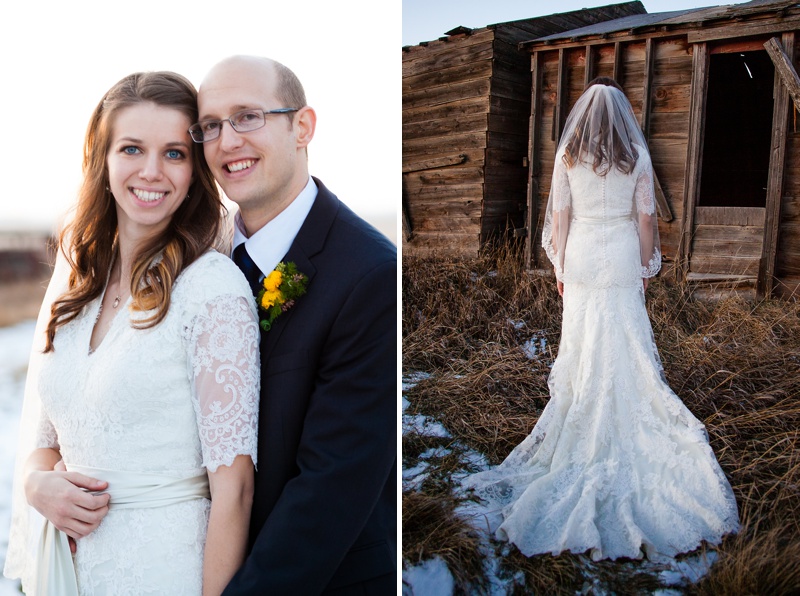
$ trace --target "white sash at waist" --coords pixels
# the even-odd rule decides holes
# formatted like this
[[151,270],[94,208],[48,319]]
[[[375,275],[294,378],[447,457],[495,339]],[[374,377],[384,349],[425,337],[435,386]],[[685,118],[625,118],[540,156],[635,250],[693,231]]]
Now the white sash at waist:
[[109,483],[106,491],[111,497],[109,504],[110,509],[161,507],[199,498],[210,498],[208,478],[205,473],[186,478],[181,478],[159,474],[108,470],[72,465],[68,469]]
[[595,225],[602,224],[613,224],[623,222],[628,222],[633,221],[630,215],[625,216],[611,217],[604,218],[600,217],[574,216],[570,221],[573,222]]
[[[109,509],[116,509],[161,507],[191,500],[210,497],[208,478],[205,473],[187,478],[180,478],[158,474],[117,471],[72,465],[68,467],[69,471],[73,471],[108,482],[107,492],[110,496]],[[78,596],[77,580],[67,535],[59,530],[49,521],[45,520],[37,554],[36,569],[37,578],[36,583],[38,596]]]

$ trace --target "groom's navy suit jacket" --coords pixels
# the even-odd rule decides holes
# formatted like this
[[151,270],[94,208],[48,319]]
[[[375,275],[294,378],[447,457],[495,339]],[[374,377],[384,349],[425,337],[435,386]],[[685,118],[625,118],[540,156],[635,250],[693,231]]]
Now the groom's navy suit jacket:
[[225,596],[245,594],[318,594],[371,580],[396,585],[396,540],[397,308],[396,247],[357,216],[315,178],[319,191],[311,210],[283,261],[292,262],[309,278],[307,293],[289,310],[281,314],[268,332],[261,332],[262,367],[258,457],[248,559],[224,592]]

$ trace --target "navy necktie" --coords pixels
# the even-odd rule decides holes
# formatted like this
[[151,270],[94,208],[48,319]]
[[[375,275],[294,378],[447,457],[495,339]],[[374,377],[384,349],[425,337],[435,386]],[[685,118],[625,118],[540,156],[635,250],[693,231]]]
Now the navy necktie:
[[241,243],[233,250],[233,261],[242,271],[247,279],[255,296],[257,296],[261,288],[261,281],[262,273],[259,268],[250,256],[245,247],[245,243]]

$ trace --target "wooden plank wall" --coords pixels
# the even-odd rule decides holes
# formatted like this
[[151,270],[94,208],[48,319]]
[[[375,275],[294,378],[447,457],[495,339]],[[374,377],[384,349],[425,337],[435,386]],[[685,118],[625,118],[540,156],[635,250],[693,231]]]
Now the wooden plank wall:
[[527,177],[528,125],[531,103],[531,79],[528,56],[518,50],[518,41],[536,33],[526,31],[523,27],[510,24],[497,28],[494,43],[494,67],[490,91],[491,110],[488,119],[488,131],[485,170],[485,182],[481,234],[482,243],[492,238],[525,226],[525,210],[527,206]]
[[670,223],[659,220],[659,231],[664,259],[668,264],[676,259],[680,237],[680,225],[684,215],[683,205],[686,159],[689,135],[689,122],[692,63],[691,47],[685,37],[653,39],[653,80],[650,100],[651,111],[648,143],[654,168],[674,218]]
[[695,281],[722,281],[747,277],[748,287],[754,287],[759,267],[764,235],[765,209],[753,207],[697,207],[695,211],[693,244],[688,279]]
[[490,87],[492,68],[494,30],[486,29],[471,35],[458,35],[424,45],[414,46],[403,51],[403,194],[409,213],[412,236],[406,248],[438,249],[450,252],[477,254],[480,244],[481,223],[488,114],[491,110]]

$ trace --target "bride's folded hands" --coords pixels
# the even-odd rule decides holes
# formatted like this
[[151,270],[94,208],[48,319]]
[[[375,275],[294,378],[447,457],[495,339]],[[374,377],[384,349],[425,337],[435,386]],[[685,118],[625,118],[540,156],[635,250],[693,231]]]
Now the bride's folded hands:
[[82,538],[95,530],[108,512],[108,503],[110,498],[107,493],[95,494],[92,492],[106,490],[107,482],[97,480],[79,473],[66,471],[59,452],[54,449],[42,448],[32,452],[26,463],[24,477],[24,488],[27,501],[41,514],[52,522],[56,528],[74,539]]

